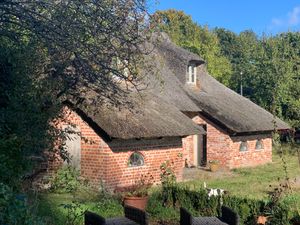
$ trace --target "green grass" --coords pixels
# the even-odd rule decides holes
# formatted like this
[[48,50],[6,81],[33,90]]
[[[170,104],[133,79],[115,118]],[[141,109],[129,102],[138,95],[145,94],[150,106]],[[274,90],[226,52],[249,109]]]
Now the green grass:
[[[66,225],[66,221],[69,215],[74,215],[74,213],[68,213],[68,207],[74,205],[74,212],[78,214],[78,219],[76,219],[76,224],[83,224],[83,217],[82,213],[86,210],[89,210],[97,213],[105,217],[114,217],[123,215],[123,210],[120,199],[111,196],[105,195],[97,195],[91,191],[89,195],[85,193],[83,196],[81,192],[79,192],[72,194],[67,193],[63,194],[51,193],[44,193],[39,195],[39,214],[47,220],[49,225]],[[74,204],[78,204],[77,206]]]
[[[278,154],[273,154],[273,162],[265,165],[252,168],[245,168],[232,170],[229,174],[223,177],[217,176],[212,176],[200,177],[199,179],[187,182],[186,184],[197,187],[199,186],[203,186],[203,182],[206,182],[208,188],[221,188],[227,190],[232,195],[252,198],[257,199],[264,199],[268,197],[268,192],[272,190],[279,185],[279,183],[283,181],[285,177],[285,172],[283,168],[283,164],[282,159]],[[297,156],[289,154],[285,154],[283,157],[286,162],[287,167],[288,177],[293,181],[296,177],[300,176],[300,169]],[[293,185],[295,194],[300,196],[299,189],[299,185]]]

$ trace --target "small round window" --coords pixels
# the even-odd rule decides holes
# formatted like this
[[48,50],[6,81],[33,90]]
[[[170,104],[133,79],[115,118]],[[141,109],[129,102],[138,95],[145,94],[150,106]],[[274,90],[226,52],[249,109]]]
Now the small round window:
[[255,149],[258,150],[265,148],[263,146],[263,141],[260,139],[256,141]]
[[247,151],[248,149],[248,145],[246,141],[242,141],[240,145],[240,151]]
[[144,159],[143,155],[137,152],[135,152],[131,154],[129,160],[129,165],[130,167],[143,166],[144,164]]

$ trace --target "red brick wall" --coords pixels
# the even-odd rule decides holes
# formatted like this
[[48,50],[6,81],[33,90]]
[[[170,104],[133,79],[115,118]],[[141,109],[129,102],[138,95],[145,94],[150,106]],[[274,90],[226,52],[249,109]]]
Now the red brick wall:
[[[201,115],[192,114],[187,114],[195,123],[200,124],[207,124],[207,160],[219,160],[222,167],[231,168],[229,169],[235,168],[253,166],[261,165],[272,161],[272,143],[271,134],[267,135],[263,134],[259,135],[245,136],[236,137],[230,136],[223,130],[215,124]],[[193,137],[189,136],[184,139],[184,157],[187,158],[190,164],[194,164],[194,155],[193,150],[194,148]],[[241,141],[247,141],[248,145],[248,151],[244,152],[240,152],[240,145]],[[258,150],[255,149],[256,139],[262,139],[264,147],[264,149]]]
[[[228,163],[229,168],[235,168],[253,166],[262,165],[267,163],[272,162],[272,139],[270,133],[269,135],[265,135],[260,135],[243,136],[237,137],[231,137],[232,142],[231,143],[231,147],[230,147],[232,150],[231,159]],[[248,149],[248,151],[242,152],[239,150],[241,141],[247,141]],[[256,140],[261,139],[263,143],[264,148],[259,150],[255,150]]]
[[[66,109],[67,121],[78,126],[81,132],[81,172],[82,176],[88,178],[94,186],[99,186],[102,181],[104,186],[109,189],[113,189],[119,186],[125,186],[133,184],[136,179],[140,177],[140,175],[150,172],[153,176],[156,183],[160,182],[160,165],[167,160],[173,161],[176,175],[178,180],[182,180],[182,169],[184,165],[182,142],[180,138],[169,138],[142,140],[113,140],[110,142],[105,142],[81,117],[71,110]],[[131,154],[136,151],[137,151],[144,156],[144,165],[139,167],[128,167],[128,160]]]
[[184,160],[186,160],[188,165],[191,166],[189,165],[194,165],[194,147],[193,136],[191,135],[192,136],[188,136],[182,139],[183,147],[183,156]]

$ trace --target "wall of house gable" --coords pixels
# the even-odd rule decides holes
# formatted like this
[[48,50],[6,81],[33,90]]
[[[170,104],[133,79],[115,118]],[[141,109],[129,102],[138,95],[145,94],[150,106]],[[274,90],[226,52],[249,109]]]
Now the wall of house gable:
[[[187,114],[195,123],[200,124],[205,124],[207,127],[207,161],[212,160],[219,160],[222,167],[231,169],[236,168],[244,167],[261,165],[272,161],[272,143],[271,134],[267,135],[263,134],[259,135],[253,135],[234,137],[229,136],[227,133],[215,124],[203,116],[190,113],[191,114]],[[193,136],[189,136],[183,139],[184,155],[190,165],[194,165],[194,141]],[[256,139],[262,139],[264,147],[264,149],[258,150],[255,149]],[[248,151],[242,152],[240,150],[240,145],[241,141],[247,141],[248,145]]]
[[[145,174],[149,172],[154,178],[154,182],[158,183],[160,180],[160,166],[164,161],[169,160],[174,162],[174,168],[178,180],[182,180],[182,169],[184,166],[184,160],[182,156],[183,149],[181,140],[179,137],[175,138],[169,138],[142,140],[114,140],[106,143],[86,122],[82,120],[80,116],[74,112],[66,108],[66,123],[74,124],[80,128],[81,134],[81,175],[86,178],[88,178],[93,185],[98,187],[101,183],[107,188],[112,190],[117,187],[126,186],[134,184],[135,180],[139,178],[141,174]],[[136,167],[128,167],[128,160],[131,154],[136,151],[137,151],[143,155],[145,162],[144,166]]]

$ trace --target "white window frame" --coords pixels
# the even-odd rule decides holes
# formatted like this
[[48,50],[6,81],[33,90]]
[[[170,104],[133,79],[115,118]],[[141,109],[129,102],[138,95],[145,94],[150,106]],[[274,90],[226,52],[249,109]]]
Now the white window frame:
[[[189,64],[188,67],[188,82],[186,83],[192,84],[196,84],[197,76],[197,66],[194,64]],[[195,79],[192,79],[193,78]]]

